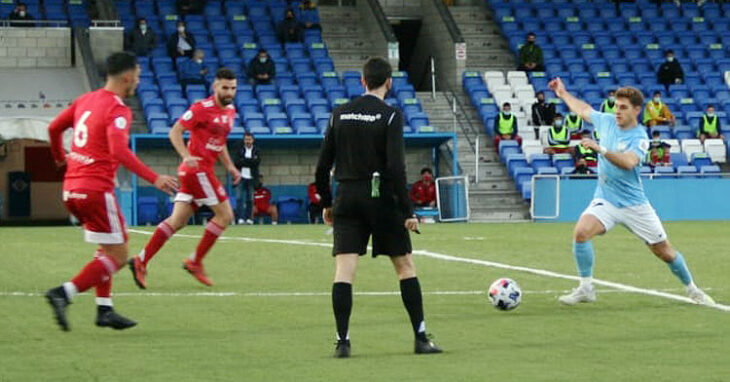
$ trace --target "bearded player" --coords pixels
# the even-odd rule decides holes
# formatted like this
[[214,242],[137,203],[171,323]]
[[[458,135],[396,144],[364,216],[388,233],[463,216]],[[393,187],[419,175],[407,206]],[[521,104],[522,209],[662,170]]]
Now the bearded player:
[[[172,194],[177,187],[174,177],[157,174],[137,158],[128,147],[129,131],[132,120],[131,110],[123,103],[122,98],[133,95],[139,81],[140,70],[135,56],[125,53],[113,53],[107,60],[107,78],[104,88],[84,94],[52,121],[49,127],[51,149],[57,165],[66,167],[63,188],[63,200],[66,207],[83,225],[86,241],[100,245],[93,258],[74,278],[58,287],[49,290],[45,295],[62,330],[69,331],[66,309],[76,295],[93,287],[96,289],[97,315],[96,326],[124,329],[136,326],[135,322],[116,313],[112,308],[111,289],[113,274],[126,263],[128,250],[125,221],[119,209],[114,192],[114,179],[117,168],[121,164],[159,189]],[[63,148],[63,132],[73,127],[73,137],[71,150],[67,155]]]
[[[236,111],[232,103],[236,93],[237,79],[230,69],[222,68],[217,71],[213,85],[214,95],[192,105],[175,124],[169,134],[172,144],[182,159],[178,172],[181,187],[175,198],[175,203],[171,216],[159,224],[146,246],[139,254],[128,262],[136,283],[141,289],[146,289],[146,268],[148,263],[170,237],[177,231],[185,226],[198,207],[207,206],[214,212],[214,216],[206,225],[204,234],[194,253],[183,262],[183,268],[202,283],[208,286],[213,286],[203,269],[202,261],[219,237],[233,219],[233,212],[225,190],[214,171],[215,162],[219,159],[234,179],[234,185],[240,181],[241,175],[232,162],[227,147],[227,139],[234,121]],[[186,147],[183,138],[184,131],[190,131],[190,138]]]

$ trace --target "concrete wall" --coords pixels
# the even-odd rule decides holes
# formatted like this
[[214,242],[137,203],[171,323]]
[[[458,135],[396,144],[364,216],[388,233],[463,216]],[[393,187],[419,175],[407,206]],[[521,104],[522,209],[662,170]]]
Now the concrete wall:
[[[62,182],[31,182],[31,219],[65,219],[68,215],[61,201]],[[3,220],[7,219],[8,205],[8,173],[14,171],[25,171],[26,166],[25,161],[25,147],[47,147],[48,143],[24,139],[5,142],[3,150],[5,150],[4,156],[0,156],[0,190],[2,190],[2,197],[3,201],[2,216]]]
[[3,37],[0,41],[0,67],[11,68],[54,67],[70,67],[72,62],[71,48],[72,44],[71,37],[71,30],[67,28],[0,28],[0,33]]
[[[262,159],[260,171],[264,178],[264,183],[271,185],[292,185],[299,184],[306,185],[313,181],[319,150],[311,149],[278,149],[276,150],[262,150]],[[139,157],[156,171],[174,175],[179,164],[179,158],[172,147],[168,149],[147,149],[138,152]],[[406,159],[408,174],[408,183],[418,180],[420,169],[425,166],[432,166],[431,149],[407,149]],[[225,172],[219,164],[215,169],[221,179],[225,179]],[[140,180],[139,186],[149,186],[147,182]]]
[[398,43],[392,31],[390,24],[385,25],[386,31],[394,41],[389,42],[377,19],[381,16],[385,17],[385,14],[377,2],[373,8],[368,0],[357,0],[357,7],[367,31],[371,38],[377,50],[377,54],[382,57],[388,59],[392,67],[398,68],[399,62]]

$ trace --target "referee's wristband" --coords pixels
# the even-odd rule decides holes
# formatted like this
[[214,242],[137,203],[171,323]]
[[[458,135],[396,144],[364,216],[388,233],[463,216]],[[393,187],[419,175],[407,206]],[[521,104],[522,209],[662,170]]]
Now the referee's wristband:
[[598,151],[600,155],[605,155],[608,151],[606,147],[601,145],[600,146]]

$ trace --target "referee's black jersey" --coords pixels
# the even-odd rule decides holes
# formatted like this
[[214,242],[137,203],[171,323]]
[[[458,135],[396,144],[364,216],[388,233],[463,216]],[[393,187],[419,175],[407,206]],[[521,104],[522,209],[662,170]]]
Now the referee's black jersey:
[[402,113],[374,95],[364,95],[334,109],[326,132],[316,170],[316,182],[317,192],[321,195],[323,207],[329,207],[333,204],[330,188],[330,170],[335,166],[335,177],[338,182],[370,180],[374,172],[379,172],[382,182],[392,183],[396,198],[399,206],[406,217],[412,216],[413,210],[406,187],[405,154]]

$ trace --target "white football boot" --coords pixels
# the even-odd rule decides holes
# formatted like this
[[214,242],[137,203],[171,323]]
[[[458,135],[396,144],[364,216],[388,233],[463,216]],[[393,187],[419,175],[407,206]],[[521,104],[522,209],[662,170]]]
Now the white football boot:
[[573,291],[569,294],[559,297],[559,301],[566,305],[574,305],[578,303],[585,302],[593,302],[596,300],[596,296],[595,289],[592,284],[584,284],[572,290]]
[[688,295],[695,303],[703,305],[711,306],[715,305],[715,301],[703,291],[694,285],[692,283],[686,287],[686,291]]

